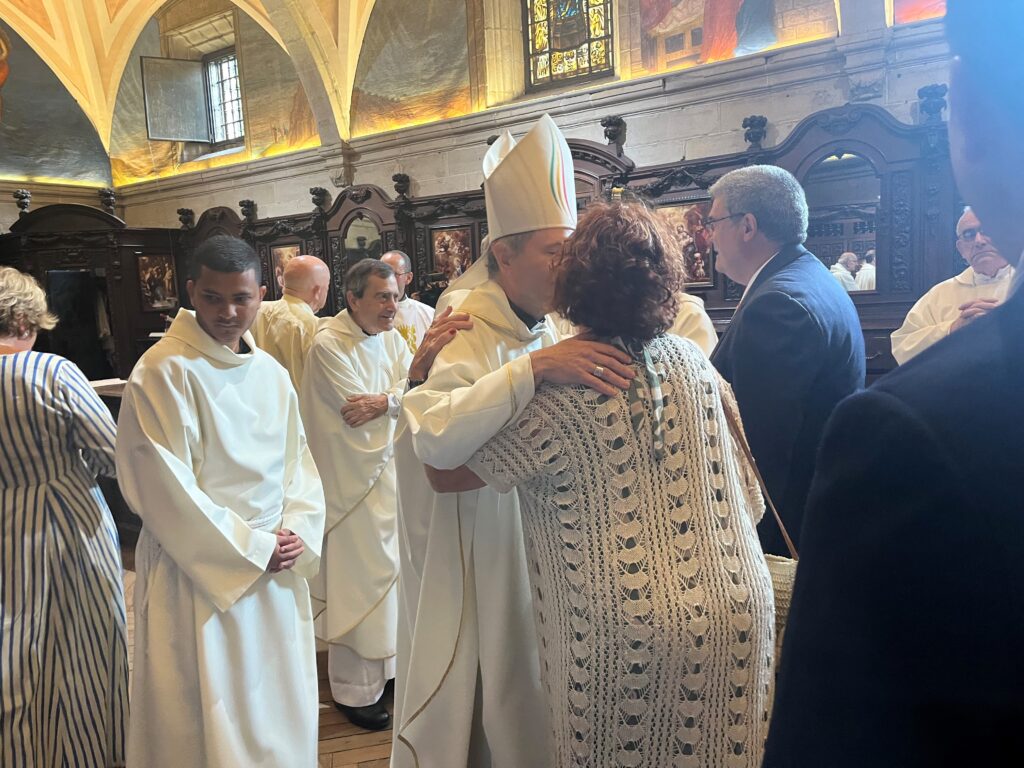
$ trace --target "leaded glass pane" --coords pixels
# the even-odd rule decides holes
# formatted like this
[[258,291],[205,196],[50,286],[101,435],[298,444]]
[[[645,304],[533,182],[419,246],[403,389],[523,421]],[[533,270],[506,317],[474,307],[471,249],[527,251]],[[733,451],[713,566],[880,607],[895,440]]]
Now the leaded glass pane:
[[530,60],[528,69],[532,86],[542,86],[612,72],[613,64],[611,53],[612,37],[612,12],[610,0],[524,0],[524,35]]
[[535,26],[534,41],[534,52],[540,52],[547,51],[549,43],[548,32],[548,26],[547,22],[540,22]]

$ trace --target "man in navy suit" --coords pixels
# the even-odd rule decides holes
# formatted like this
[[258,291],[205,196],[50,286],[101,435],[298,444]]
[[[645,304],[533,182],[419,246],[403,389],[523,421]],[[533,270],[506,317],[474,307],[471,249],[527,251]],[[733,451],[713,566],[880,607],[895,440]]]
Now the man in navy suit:
[[[808,213],[804,190],[789,172],[773,166],[751,166],[727,173],[711,189],[712,205],[704,225],[711,233],[720,272],[747,287],[729,327],[710,360],[734,390],[751,449],[786,527],[797,547],[806,499],[824,426],[837,403],[863,386],[865,375],[864,341],[858,317],[850,297],[819,260],[802,246],[807,234]],[[757,529],[765,552],[788,555],[785,543],[772,515],[766,515]]]
[[[1024,505],[1021,462],[1024,457],[1024,294],[1018,289],[999,307],[930,348],[839,407],[828,425],[806,515],[802,548],[764,766],[768,768],[862,768],[1024,765]],[[1016,256],[1024,250],[1024,147],[1019,137],[1019,116],[1024,113],[1019,48],[1024,22],[1024,4],[1002,0],[949,0],[946,24],[952,53],[950,140],[957,183],[1003,254]]]

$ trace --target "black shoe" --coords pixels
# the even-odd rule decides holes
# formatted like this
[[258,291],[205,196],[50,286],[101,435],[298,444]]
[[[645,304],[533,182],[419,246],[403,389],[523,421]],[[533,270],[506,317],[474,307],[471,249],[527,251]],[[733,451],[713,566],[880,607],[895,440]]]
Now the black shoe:
[[371,705],[358,707],[352,707],[335,702],[335,706],[344,714],[352,724],[364,729],[374,731],[386,729],[390,726],[391,722],[390,716],[382,702],[379,701]]

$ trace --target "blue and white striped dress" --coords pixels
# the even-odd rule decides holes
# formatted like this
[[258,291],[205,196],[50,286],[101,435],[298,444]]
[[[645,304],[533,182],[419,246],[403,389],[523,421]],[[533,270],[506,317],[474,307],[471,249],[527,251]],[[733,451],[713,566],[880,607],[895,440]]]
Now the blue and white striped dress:
[[0,544],[0,601],[3,623],[0,635],[0,764],[3,768],[74,766],[97,768],[123,764],[128,684],[126,623],[119,545],[114,521],[97,485],[95,474],[114,475],[115,426],[109,413],[76,365],[60,356],[30,352],[0,356],[0,490],[2,533]]

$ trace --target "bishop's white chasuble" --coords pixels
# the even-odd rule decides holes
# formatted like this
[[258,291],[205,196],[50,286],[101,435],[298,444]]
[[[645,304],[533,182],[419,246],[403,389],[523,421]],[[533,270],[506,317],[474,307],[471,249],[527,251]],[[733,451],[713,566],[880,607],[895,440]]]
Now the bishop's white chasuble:
[[[134,668],[127,764],[131,768],[233,768],[241,765],[312,768],[317,764],[318,691],[312,616],[307,579],[316,575],[324,523],[324,499],[319,477],[304,437],[296,396],[285,371],[245,335],[242,342],[253,351],[236,354],[203,331],[190,311],[180,311],[166,336],[142,356],[128,380],[119,419],[116,454],[119,482],[127,503],[144,520],[136,557]],[[266,570],[281,528],[293,530],[305,542],[305,553],[292,569],[270,575]]]
[[535,392],[529,352],[554,344],[554,332],[544,323],[531,330],[514,314],[500,286],[488,280],[463,296],[456,310],[471,314],[474,328],[461,332],[441,351],[426,382],[405,395],[403,412],[407,423],[396,448],[399,478],[399,525],[401,564],[398,661],[392,763],[393,768],[447,768],[489,766],[544,768],[552,761],[545,701],[542,692],[517,492],[500,494],[489,488],[457,494],[435,494],[427,483],[422,464],[451,469],[462,465],[526,405]]

